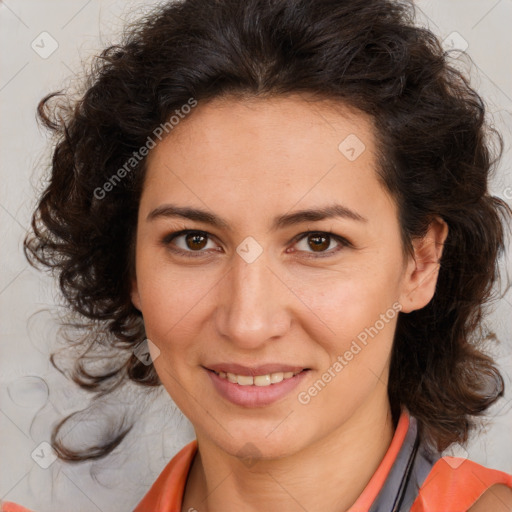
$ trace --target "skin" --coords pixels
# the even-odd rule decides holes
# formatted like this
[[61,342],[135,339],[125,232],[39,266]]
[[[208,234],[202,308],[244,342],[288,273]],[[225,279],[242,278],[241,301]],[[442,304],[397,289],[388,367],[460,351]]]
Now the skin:
[[503,484],[495,484],[488,489],[482,496],[467,512],[487,512],[491,511],[496,512],[512,512],[512,489]]
[[[447,226],[441,219],[433,222],[424,240],[414,240],[414,254],[406,255],[402,249],[396,204],[378,179],[372,119],[343,105],[294,95],[262,99],[220,98],[199,105],[148,155],[147,174],[140,202],[136,246],[136,274],[132,288],[132,302],[143,313],[147,335],[161,353],[153,352],[155,368],[167,391],[195,428],[199,449],[188,478],[182,510],[214,511],[223,510],[257,511],[349,510],[369,481],[387,451],[394,432],[387,395],[388,369],[397,316],[387,322],[374,338],[306,405],[299,403],[297,393],[308,389],[350,346],[355,337],[398,302],[404,314],[427,305],[433,295]],[[216,392],[204,367],[218,362],[233,362],[248,366],[274,362],[311,368],[300,386],[274,404],[256,408],[233,405]],[[338,202],[366,220],[336,217],[270,230],[274,217],[303,209],[314,209]],[[214,227],[201,221],[161,216],[148,220],[151,211],[167,203],[203,209],[226,220],[229,227]],[[208,232],[207,244],[198,249],[183,236],[164,243],[166,235],[186,229]],[[365,144],[365,150],[352,162],[337,148],[350,133]],[[254,261],[248,264],[235,250],[248,237],[253,237],[264,252]],[[320,249],[303,233],[331,231],[351,242],[344,246],[332,238]],[[249,442],[256,447],[252,465],[243,461]],[[197,258],[173,253],[171,247],[191,252],[203,251]]]

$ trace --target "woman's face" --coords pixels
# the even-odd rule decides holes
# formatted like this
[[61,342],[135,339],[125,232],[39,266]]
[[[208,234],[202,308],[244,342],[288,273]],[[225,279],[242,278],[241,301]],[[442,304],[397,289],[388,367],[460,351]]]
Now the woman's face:
[[372,417],[372,411],[387,410],[387,383],[389,360],[398,311],[414,309],[414,264],[403,254],[396,206],[377,178],[374,134],[368,117],[334,108],[329,102],[309,102],[298,96],[269,99],[218,99],[199,105],[148,155],[147,174],[140,202],[136,249],[136,278],[131,299],[144,316],[147,337],[159,350],[153,349],[155,369],[168,392],[194,426],[197,433],[233,455],[249,448],[264,457],[282,456],[296,452]]

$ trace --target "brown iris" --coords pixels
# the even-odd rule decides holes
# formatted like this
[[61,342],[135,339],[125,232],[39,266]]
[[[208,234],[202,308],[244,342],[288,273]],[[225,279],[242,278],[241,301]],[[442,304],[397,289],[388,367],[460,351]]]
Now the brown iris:
[[207,242],[207,236],[201,233],[190,233],[186,235],[186,240],[187,246],[191,249],[195,249],[199,250],[205,247],[205,246]]
[[316,234],[312,235],[308,235],[308,242],[314,241],[313,242],[312,246],[310,243],[310,247],[316,252],[320,252],[328,248],[330,244],[330,238],[324,235],[320,234]]

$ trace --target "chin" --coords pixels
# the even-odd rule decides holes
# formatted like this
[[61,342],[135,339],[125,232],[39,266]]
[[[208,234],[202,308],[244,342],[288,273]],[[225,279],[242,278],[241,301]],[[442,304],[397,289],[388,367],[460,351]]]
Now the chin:
[[244,421],[243,424],[236,428],[232,427],[230,430],[236,432],[232,437],[225,430],[217,431],[217,436],[211,438],[218,447],[231,455],[251,464],[258,460],[268,460],[277,459],[293,455],[308,445],[308,441],[302,436],[298,437],[297,433],[300,429],[296,424],[294,429],[290,424],[289,428],[282,428],[282,425],[275,428],[280,422],[268,422],[263,429],[261,424],[257,427],[251,428],[250,422]]

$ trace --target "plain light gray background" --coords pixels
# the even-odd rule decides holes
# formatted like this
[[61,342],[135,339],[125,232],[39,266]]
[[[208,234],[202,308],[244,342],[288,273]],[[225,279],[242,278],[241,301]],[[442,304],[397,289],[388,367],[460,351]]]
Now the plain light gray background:
[[[0,499],[18,502],[39,512],[86,511],[120,512],[132,509],[149,487],[174,453],[193,437],[191,426],[175,408],[164,390],[148,396],[146,390],[133,389],[130,394],[111,398],[122,408],[132,404],[132,413],[140,419],[135,429],[112,457],[96,462],[72,465],[55,461],[46,469],[40,466],[51,463],[51,452],[46,444],[54,421],[88,403],[83,393],[53,369],[48,360],[52,342],[57,336],[58,325],[47,310],[58,303],[54,284],[50,278],[31,269],[22,255],[22,241],[47,162],[50,149],[47,134],[40,130],[35,121],[36,104],[45,94],[71,83],[76,73],[81,74],[81,61],[90,62],[90,57],[115,39],[126,19],[143,13],[156,2],[109,0],[0,0],[0,127],[1,131],[0,222],[1,257],[0,276],[0,381],[0,461]],[[421,22],[427,25],[444,40],[446,46],[465,51],[473,58],[473,84],[486,100],[490,115],[505,138],[505,153],[491,191],[512,204],[511,142],[512,138],[512,67],[510,62],[512,9],[512,0],[422,0],[417,2]],[[487,322],[503,342],[494,351],[505,374],[507,394],[489,413],[491,422],[486,434],[472,440],[466,451],[460,447],[453,447],[453,453],[466,456],[484,465],[512,473],[512,291],[508,289]],[[512,272],[512,257],[502,261],[504,291]],[[84,420],[84,429],[93,428]]]

